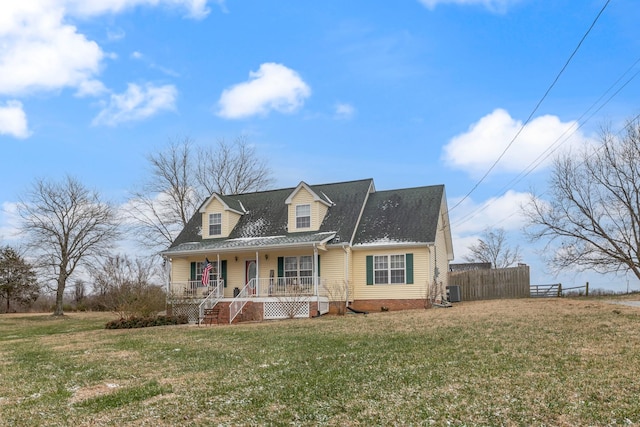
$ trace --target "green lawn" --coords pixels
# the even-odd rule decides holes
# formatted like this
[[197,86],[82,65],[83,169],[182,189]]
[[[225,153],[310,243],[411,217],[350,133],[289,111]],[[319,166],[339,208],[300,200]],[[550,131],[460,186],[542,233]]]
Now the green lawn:
[[113,317],[107,314],[71,314],[60,320],[44,315],[0,315],[0,425],[22,426],[181,425],[542,425],[604,425],[640,423],[640,308],[611,305],[599,300],[561,299],[557,300],[515,300],[456,304],[453,308],[398,312],[213,327],[175,326],[128,330],[104,330],[104,324]]

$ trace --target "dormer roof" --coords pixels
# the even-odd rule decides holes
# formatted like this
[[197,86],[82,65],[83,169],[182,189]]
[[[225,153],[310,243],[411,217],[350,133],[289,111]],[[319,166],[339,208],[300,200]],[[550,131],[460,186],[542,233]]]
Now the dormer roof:
[[225,196],[214,193],[205,201],[199,210],[199,213],[205,213],[208,206],[213,200],[218,200],[223,206],[225,210],[234,212],[240,215],[246,214],[246,210],[239,199],[236,199],[230,196]]
[[300,190],[304,189],[311,194],[315,202],[316,201],[322,203],[329,207],[334,204],[324,192],[320,192],[320,195],[315,192],[310,186],[303,181],[301,181],[298,185],[285,200],[285,204],[290,205],[295,196]]

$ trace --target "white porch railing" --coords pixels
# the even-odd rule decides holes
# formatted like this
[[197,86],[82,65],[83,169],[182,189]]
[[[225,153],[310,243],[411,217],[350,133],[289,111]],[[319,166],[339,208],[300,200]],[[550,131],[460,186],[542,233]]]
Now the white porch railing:
[[[216,281],[212,281],[213,285],[213,289],[211,289],[209,293],[206,297],[199,305],[199,318],[198,323],[201,324],[206,309],[210,309],[214,307],[223,297],[224,281],[221,279]],[[211,288],[211,286],[208,287]]]
[[308,296],[317,295],[318,283],[321,279],[314,280],[314,277],[306,277],[301,277],[262,278],[256,279],[256,286],[254,296],[260,297],[279,296]]
[[253,286],[255,286],[255,280],[257,279],[252,279],[248,284],[244,286],[237,296],[232,300],[229,306],[230,314],[229,319],[229,323],[232,323],[235,318],[241,311],[243,307],[247,304],[249,296],[249,289]]
[[[286,278],[255,278],[250,280],[230,303],[230,322],[231,324],[250,299],[254,298],[275,297],[287,297],[293,301],[298,301],[297,297],[307,297],[317,295],[318,287],[319,283],[322,283],[320,279],[315,279],[312,277],[288,277]],[[305,302],[308,306],[308,300],[304,299]]]
[[195,280],[175,282],[171,282],[169,290],[171,296],[181,298],[207,298],[213,291],[220,292],[221,297],[224,283],[222,279],[210,281],[209,286],[203,286],[200,280]]

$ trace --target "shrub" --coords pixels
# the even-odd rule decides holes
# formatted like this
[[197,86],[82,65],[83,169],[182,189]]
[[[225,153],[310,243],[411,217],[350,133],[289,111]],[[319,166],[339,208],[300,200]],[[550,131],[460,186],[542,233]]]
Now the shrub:
[[120,318],[109,322],[105,325],[105,329],[118,329],[139,328],[157,326],[176,325],[188,323],[188,317],[184,315],[180,315],[178,316],[167,316],[145,317],[138,317]]

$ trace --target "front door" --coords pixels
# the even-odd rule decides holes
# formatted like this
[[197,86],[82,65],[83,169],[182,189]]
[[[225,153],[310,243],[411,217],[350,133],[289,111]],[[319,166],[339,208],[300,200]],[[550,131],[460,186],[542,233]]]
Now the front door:
[[[252,279],[256,279],[257,267],[255,260],[247,260],[245,266],[246,280],[247,285]],[[248,290],[249,295],[256,295],[256,283],[254,280]]]

